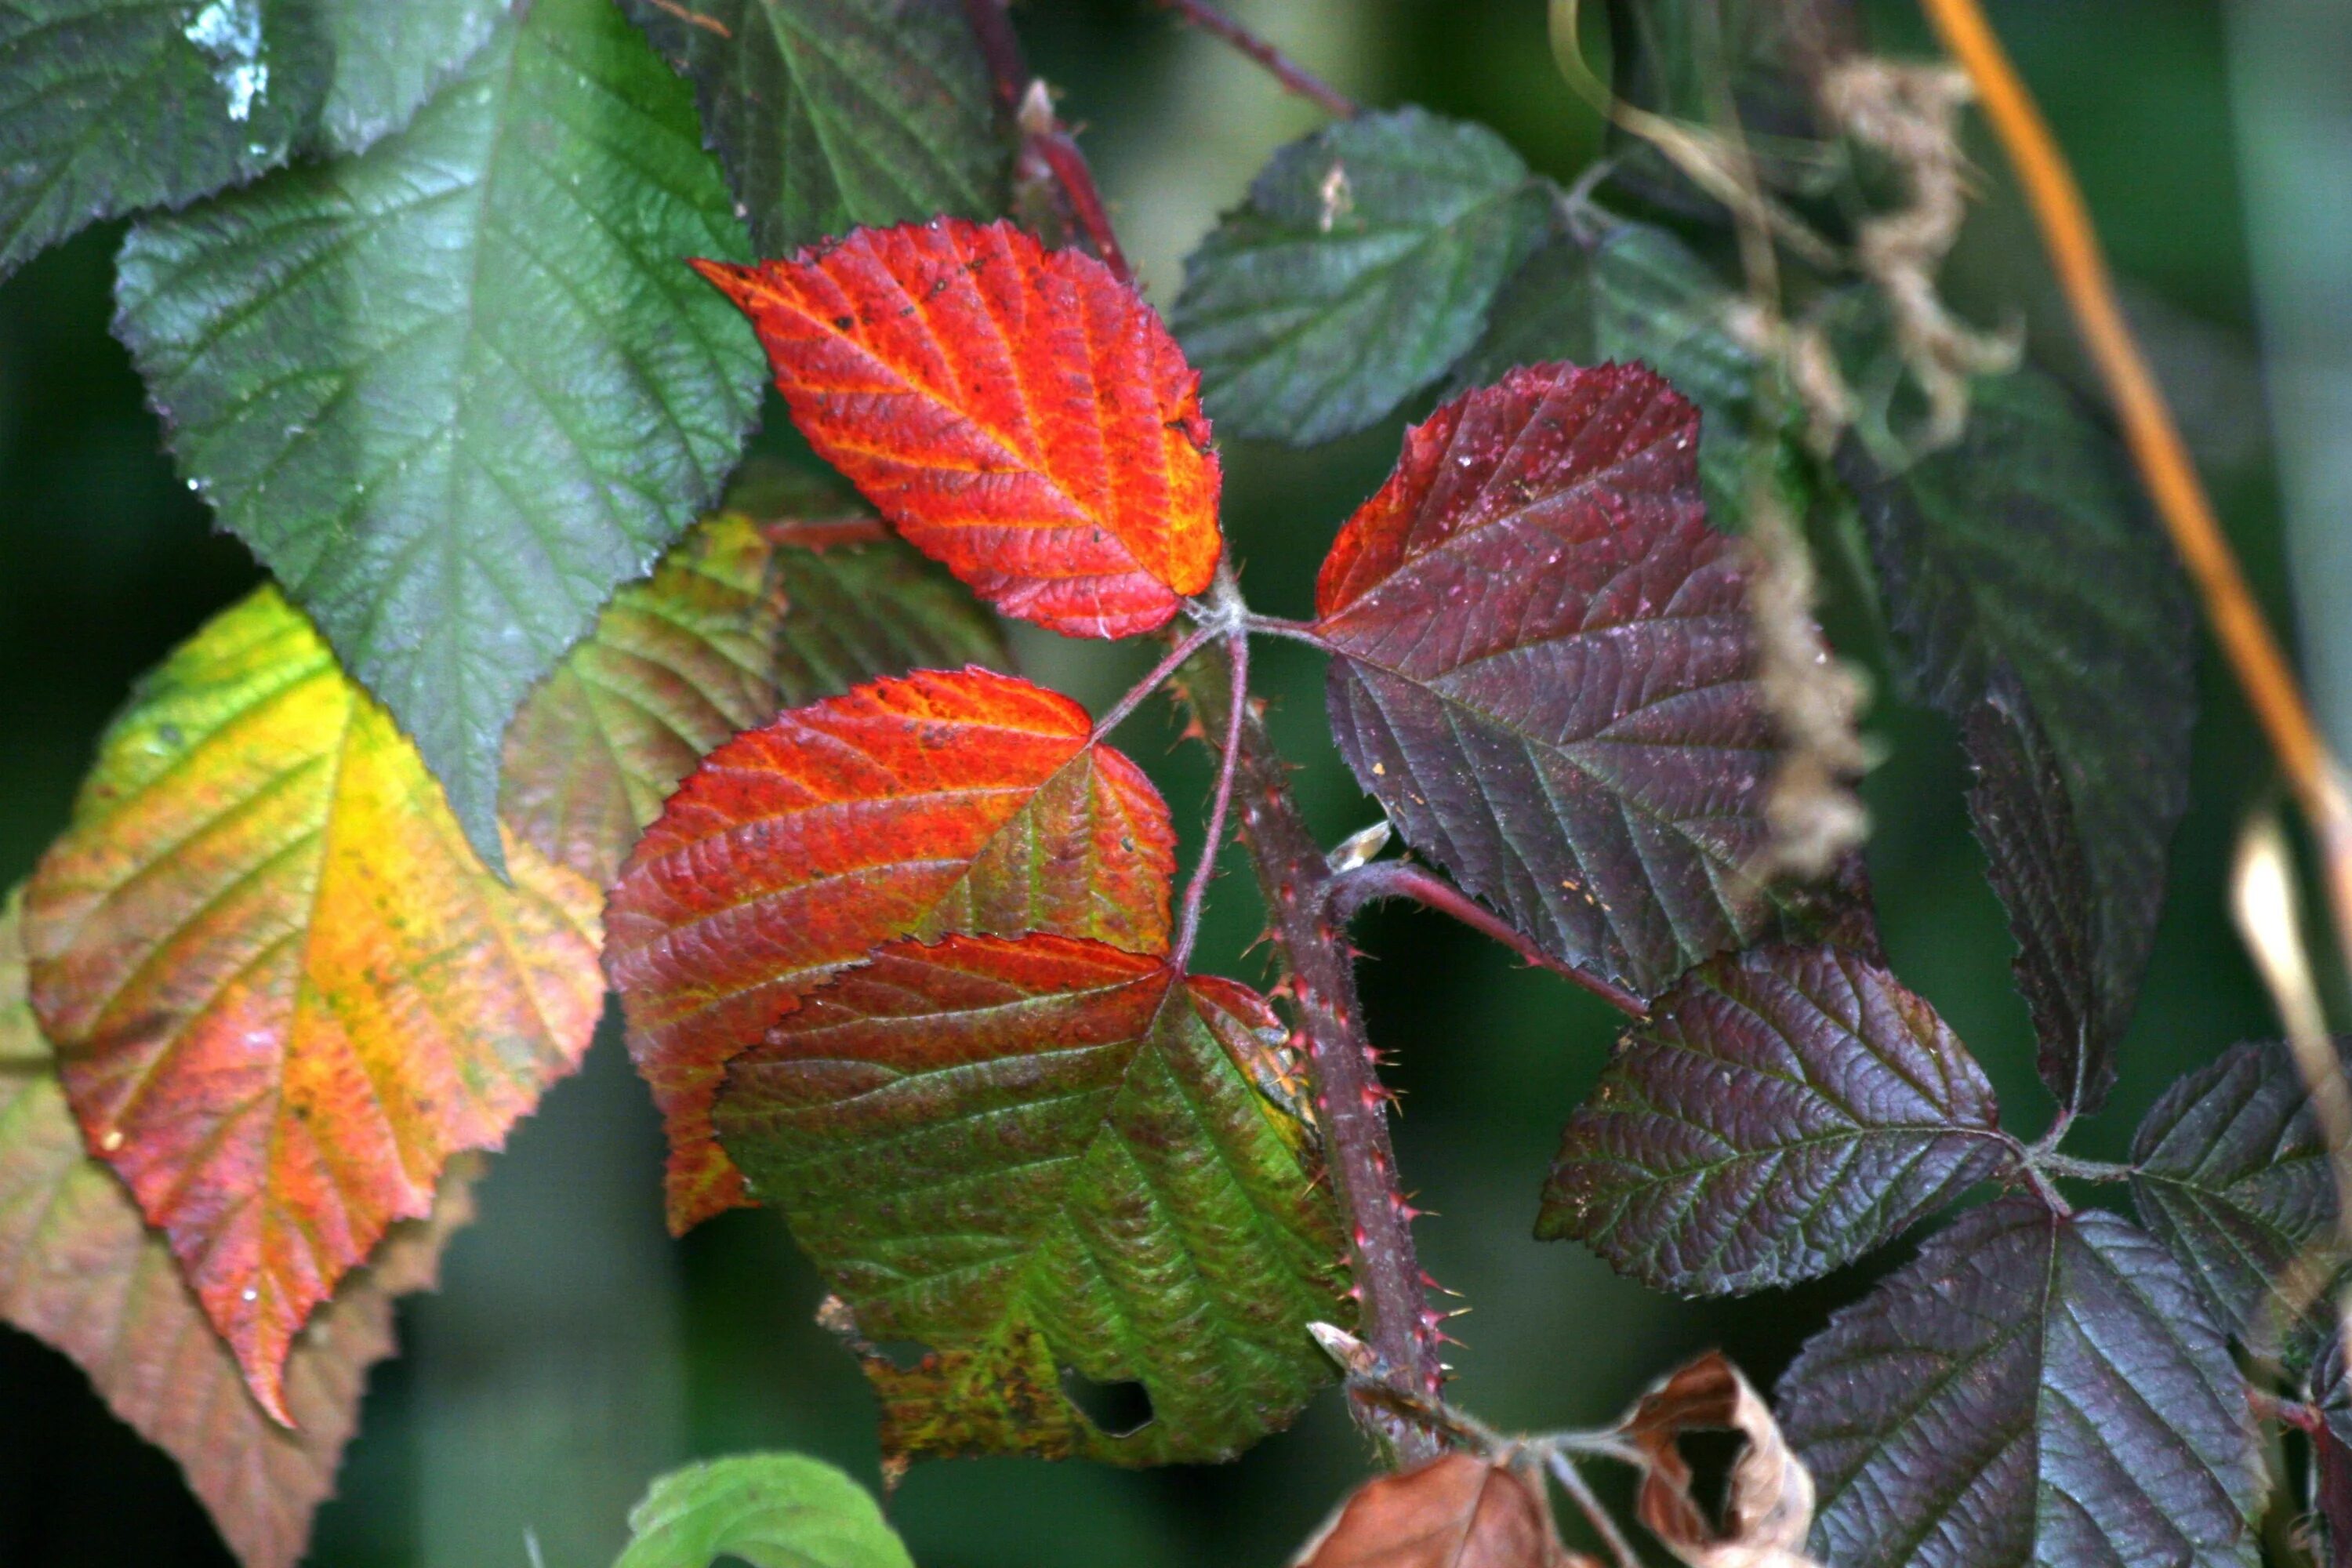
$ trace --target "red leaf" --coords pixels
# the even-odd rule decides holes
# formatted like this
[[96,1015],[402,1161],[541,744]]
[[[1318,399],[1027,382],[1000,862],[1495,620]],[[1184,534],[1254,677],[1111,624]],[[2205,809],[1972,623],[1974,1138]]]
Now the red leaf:
[[626,1010],[632,1052],[664,1110],[670,1137],[669,1220],[677,1231],[744,1200],[740,1174],[710,1137],[709,1110],[724,1066],[836,970],[895,937],[1049,931],[1149,952],[1166,948],[1174,838],[1163,801],[1132,762],[1093,741],[1087,714],[1071,700],[1022,680],[977,668],[881,680],[784,715],[717,750],[673,796],[625,868],[608,910],[607,967]]
[[1097,261],[1073,251],[1048,252],[1012,225],[941,220],[854,233],[845,240],[749,268],[700,260],[694,264],[753,321],[800,429],[915,545],[945,563],[1000,609],[1068,635],[1113,637],[1152,630],[1208,585],[1223,547],[1215,515],[1221,479],[1193,372],[1154,311]]
[[1380,799],[1404,836],[1559,957],[1653,993],[1689,963],[1760,935],[1771,910],[1747,869],[1769,836],[1762,812],[1774,739],[1757,681],[1755,640],[1744,601],[1747,576],[1729,541],[1706,525],[1696,480],[1697,413],[1646,368],[1550,365],[1524,370],[1445,405],[1411,433],[1394,476],[1342,530],[1318,581],[1318,628],[1334,649],[1328,696],[1335,737],[1363,785]]
[[1544,1494],[1507,1467],[1465,1453],[1452,1453],[1404,1472],[1379,1477],[1357,1489],[1294,1559],[1294,1568],[1590,1568],[1590,1559],[1570,1556],[1558,1540]]

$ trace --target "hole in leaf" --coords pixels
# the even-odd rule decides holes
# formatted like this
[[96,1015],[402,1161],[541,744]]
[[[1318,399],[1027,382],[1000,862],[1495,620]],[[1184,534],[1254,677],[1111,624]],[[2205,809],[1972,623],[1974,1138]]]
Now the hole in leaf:
[[1154,1415],[1145,1384],[1132,1380],[1111,1383],[1098,1383],[1072,1369],[1064,1368],[1061,1376],[1062,1388],[1068,1400],[1108,1436],[1125,1436],[1151,1422]]
[[1732,1468],[1748,1446],[1745,1436],[1735,1431],[1702,1428],[1684,1431],[1676,1442],[1692,1471],[1689,1493],[1706,1518],[1720,1527],[1728,1498]]
[[873,1345],[872,1350],[901,1372],[915,1369],[931,1351],[931,1347],[919,1342],[908,1341],[886,1341]]

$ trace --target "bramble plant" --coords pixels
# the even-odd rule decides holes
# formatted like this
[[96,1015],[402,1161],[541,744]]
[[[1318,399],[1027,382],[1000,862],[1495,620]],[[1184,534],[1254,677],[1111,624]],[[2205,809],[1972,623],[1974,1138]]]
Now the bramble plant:
[[[1165,320],[1138,291],[1082,154],[994,0],[436,0],[383,14],[348,0],[215,0],[198,14],[120,0],[28,0],[0,14],[0,268],[105,216],[138,214],[117,261],[117,320],[187,480],[272,574],[149,675],[103,738],[68,826],[0,917],[0,1315],[72,1356],[122,1419],[171,1455],[247,1568],[299,1561],[403,1293],[428,1287],[481,1160],[583,1057],[610,987],[667,1133],[671,1230],[749,1205],[777,1210],[830,1288],[819,1314],[872,1382],[887,1463],[1005,1454],[1142,1466],[1233,1459],[1336,1383],[1384,1468],[1299,1552],[1306,1564],[1568,1564],[1553,1489],[1617,1568],[1640,1559],[1583,1468],[1631,1465],[1640,1526],[1692,1565],[2252,1564],[2273,1490],[2301,1477],[2329,1563],[2352,1543],[2352,1406],[2331,1287],[2343,1262],[2328,1099],[2288,1045],[2239,1045],[2173,1086],[2112,1165],[2063,1146],[2114,1084],[2188,791],[2193,596],[2118,445],[2074,394],[1945,310],[1933,279],[1960,218],[1962,75],[1869,56],[1814,5],[1615,6],[1618,97],[1584,69],[1573,3],[1552,8],[1565,77],[1604,100],[1620,142],[1570,189],[1535,174],[1496,132],[1415,109],[1361,110],[1199,0],[1161,0],[1329,110],[1198,247]],[[1447,912],[1622,1011],[1625,1030],[1539,1185],[1536,1226],[1661,1292],[1735,1295],[1814,1279],[1958,1210],[1808,1343],[1768,1402],[1717,1354],[1670,1373],[1609,1429],[1507,1435],[1453,1404],[1381,1068],[1357,994],[1350,919],[1391,898]],[[1860,690],[1813,619],[1821,576],[1872,606],[1907,693],[1949,718],[1973,770],[1965,805],[2010,924],[2055,1121],[2029,1139],[1956,1033],[1888,969],[1862,862]],[[908,1563],[875,1499],[828,1464],[781,1453],[719,1459],[654,1481],[623,1565]],[[1363,430],[1436,388],[1384,484],[1334,531],[1307,620],[1253,609],[1220,515],[1219,434],[1309,445]],[[1335,847],[1309,833],[1250,685],[1253,644],[1298,641],[1327,658],[1329,733],[1381,821]],[[1150,639],[1156,664],[1098,714],[1014,672],[998,615],[1078,639]],[[1171,808],[1115,735],[1167,692],[1215,763],[1198,858],[1181,873]],[[1195,968],[1202,912],[1229,828],[1253,864],[1277,975],[1268,990]],[[739,468],[764,358],[805,443],[836,473]],[[1082,1408],[1067,1380],[1139,1386],[1149,1415],[1123,1428]],[[1678,1442],[1701,1428],[1743,1440],[1717,1499]],[[1981,85],[1965,0],[1933,5]]]

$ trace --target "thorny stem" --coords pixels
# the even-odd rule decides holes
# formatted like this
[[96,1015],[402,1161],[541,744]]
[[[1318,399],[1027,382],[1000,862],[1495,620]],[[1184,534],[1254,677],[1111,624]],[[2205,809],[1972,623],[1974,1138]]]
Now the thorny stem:
[[[1180,972],[1188,964],[1198,933],[1206,889],[1213,877],[1224,836],[1235,784],[1242,725],[1246,703],[1235,702],[1229,706],[1227,728],[1220,746],[1221,757],[1206,834],[1196,868],[1185,891],[1171,963]],[[1249,644],[1247,632],[1237,628],[1225,633],[1229,689],[1240,694],[1248,691]],[[1233,602],[1238,603],[1237,590],[1233,590],[1230,570],[1221,567],[1218,585],[1233,594]]]
[[1050,181],[1069,226],[1084,234],[1107,266],[1123,281],[1133,282],[1131,268],[1118,247],[1099,190],[1075,140],[1055,115],[1045,82],[1029,75],[1003,0],[965,0],[965,12],[989,71],[1000,110],[1013,121],[1022,138],[1017,162],[1019,179]]
[[1969,75],[2032,211],[2070,311],[2114,403],[2134,460],[2197,587],[2214,631],[2318,839],[2338,937],[2352,963],[2352,799],[2287,659],[2238,566],[2158,382],[2126,322],[2095,227],[2067,160],[1976,0],[1921,0],[1923,9],[1948,50]]
[[[1349,1262],[1368,1342],[1408,1385],[1433,1395],[1444,1381],[1436,1331],[1410,1228],[1412,1211],[1399,1187],[1387,1119],[1388,1092],[1378,1080],[1356,991],[1351,951],[1329,916],[1328,867],[1290,791],[1286,769],[1244,687],[1198,656],[1175,677],[1204,734],[1234,736],[1220,762],[1234,776],[1229,798],[1239,803],[1242,836],[1255,865],[1276,945],[1288,971],[1336,1195],[1349,1224]],[[1018,110],[1028,75],[1002,0],[966,0],[966,8],[1003,104]],[[1075,212],[1101,216],[1103,234],[1096,237],[1104,261],[1123,282],[1134,279],[1109,233],[1101,198],[1082,154],[1066,138],[1067,159],[1045,158]],[[1404,1466],[1434,1457],[1442,1448],[1431,1433],[1360,1397],[1352,1402],[1359,1423]],[[1248,627],[1246,612],[1238,604],[1208,624],[1227,636]]]
[[1354,101],[1313,73],[1287,58],[1280,49],[1205,0],[1154,0],[1162,8],[1172,12],[1190,25],[1226,42],[1269,71],[1287,90],[1313,101],[1333,116],[1343,119],[1353,118],[1360,110]]
[[1333,917],[1342,928],[1367,903],[1385,898],[1408,899],[1449,916],[1510,949],[1527,963],[1561,975],[1637,1021],[1648,1017],[1647,1005],[1641,997],[1611,981],[1554,957],[1444,879],[1409,860],[1375,861],[1336,875],[1329,883]]

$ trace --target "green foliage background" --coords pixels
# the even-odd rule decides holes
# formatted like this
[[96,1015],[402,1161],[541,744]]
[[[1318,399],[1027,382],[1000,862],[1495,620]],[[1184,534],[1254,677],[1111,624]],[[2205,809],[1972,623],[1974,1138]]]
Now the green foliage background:
[[[800,1447],[874,1479],[871,1404],[856,1370],[809,1321],[818,1288],[772,1214],[735,1212],[672,1246],[659,1226],[659,1134],[614,1037],[604,1037],[582,1079],[558,1087],[480,1190],[483,1218],[453,1247],[442,1296],[404,1309],[404,1356],[378,1372],[338,1500],[321,1516],[314,1561],[341,1568],[530,1564],[529,1530],[548,1568],[602,1568],[624,1538],[624,1513],[658,1470],[751,1447]],[[1580,1247],[1530,1241],[1537,1194],[1562,1120],[1597,1075],[1614,1025],[1605,1008],[1434,918],[1394,910],[1366,921],[1364,984],[1375,1038],[1399,1055],[1401,1163],[1436,1215],[1419,1226],[1426,1264],[1477,1309],[1457,1325],[1458,1398],[1501,1426],[1596,1423],[1679,1355],[1720,1343],[1765,1385],[1826,1312],[1865,1283],[1853,1269],[1801,1289],[1725,1305],[1679,1305],[1617,1279]],[[60,826],[97,733],[134,678],[258,574],[174,476],[124,352],[108,334],[114,225],[34,261],[0,295],[0,887],[18,879]],[[2263,453],[2221,22],[2214,0],[2008,0],[1990,8],[2073,154],[2255,580],[2284,616],[2275,498]],[[890,1510],[925,1568],[1280,1563],[1362,1467],[1362,1446],[1330,1397],[1236,1467],[1143,1473],[997,1460],[919,1468]],[[1035,66],[1062,88],[1157,302],[1173,300],[1181,258],[1274,148],[1316,121],[1244,64],[1132,0],[1032,0],[1016,10]],[[2008,985],[2009,942],[1961,815],[1961,765],[1942,721],[1883,701],[1871,722],[1892,750],[1866,789],[1879,827],[1870,853],[1894,965],[1969,1041],[2026,1131],[2042,1115],[2024,1010]],[[1552,71],[1538,0],[1269,0],[1234,7],[1368,102],[1412,102],[1495,126],[1542,173],[1571,177],[1592,154],[1600,127]],[[62,1357],[0,1330],[0,1562],[227,1563],[166,1461],[112,1422]],[[2175,1074],[2273,1025],[2223,919],[2223,880],[2236,822],[2271,785],[2266,757],[2212,660],[2205,660],[2191,809],[2174,850],[2170,904],[2113,1100],[2078,1152],[2119,1159],[2135,1120]],[[1307,455],[1228,440],[1228,527],[1259,609],[1301,615],[1331,531],[1393,460],[1402,417]],[[1980,321],[2022,301],[2038,354],[2063,370],[2073,355],[2020,211],[2000,197],[1979,213],[1951,272],[1954,296]],[[1317,827],[1333,839],[1372,820],[1324,732],[1318,661],[1289,645],[1266,645],[1260,677]],[[1126,684],[1115,655],[1024,635],[1031,673],[1097,703]],[[1143,721],[1126,734],[1197,838],[1201,756]],[[1226,879],[1203,950],[1230,973],[1256,973],[1247,878]],[[1909,4],[1870,5],[1881,48],[1927,49]],[[796,446],[772,398],[761,447]]]

